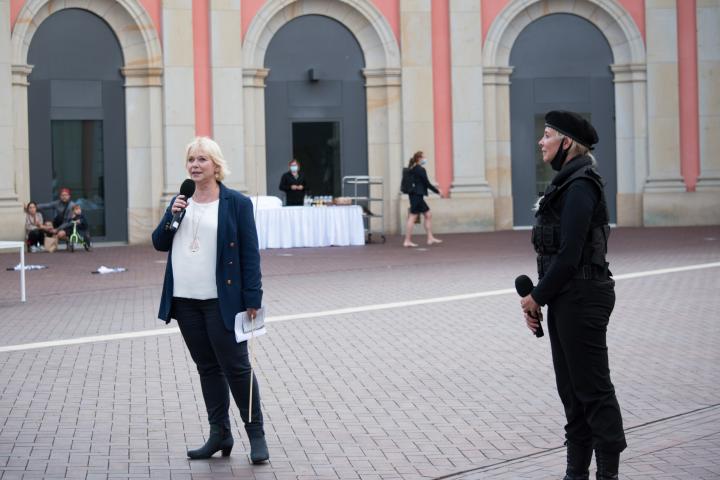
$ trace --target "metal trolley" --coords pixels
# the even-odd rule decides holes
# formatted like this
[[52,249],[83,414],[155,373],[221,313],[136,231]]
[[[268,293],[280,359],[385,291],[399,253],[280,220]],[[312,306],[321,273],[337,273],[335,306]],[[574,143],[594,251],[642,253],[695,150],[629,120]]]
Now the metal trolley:
[[366,243],[372,243],[373,235],[377,237],[381,238],[382,243],[385,243],[384,225],[383,178],[363,175],[361,176],[344,176],[342,180],[342,196],[350,198],[353,205],[360,205],[363,211],[363,219],[366,237]]

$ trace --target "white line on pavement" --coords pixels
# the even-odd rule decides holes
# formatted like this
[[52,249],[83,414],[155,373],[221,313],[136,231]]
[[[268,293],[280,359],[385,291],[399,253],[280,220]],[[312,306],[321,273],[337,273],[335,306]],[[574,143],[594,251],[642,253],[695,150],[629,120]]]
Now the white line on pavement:
[[[266,318],[266,322],[273,322],[316,318],[372,311],[392,309],[413,306],[457,301],[516,293],[515,289],[501,289],[474,293],[397,302],[370,305],[289,315],[283,315]],[[174,334],[179,333],[179,329],[175,327],[165,328],[76,338],[5,346],[0,346],[0,353],[80,344]],[[615,280],[622,280],[704,269],[720,267],[720,262],[709,263],[631,273],[613,276]]]

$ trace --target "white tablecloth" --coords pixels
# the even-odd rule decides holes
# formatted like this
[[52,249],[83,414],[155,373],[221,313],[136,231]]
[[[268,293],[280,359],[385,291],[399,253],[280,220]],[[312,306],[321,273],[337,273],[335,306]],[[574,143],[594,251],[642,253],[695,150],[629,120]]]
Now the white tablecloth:
[[362,217],[362,210],[360,206],[328,206],[326,207],[288,207],[257,210],[256,222],[260,249],[275,248],[313,247],[359,245],[364,245],[364,229]]

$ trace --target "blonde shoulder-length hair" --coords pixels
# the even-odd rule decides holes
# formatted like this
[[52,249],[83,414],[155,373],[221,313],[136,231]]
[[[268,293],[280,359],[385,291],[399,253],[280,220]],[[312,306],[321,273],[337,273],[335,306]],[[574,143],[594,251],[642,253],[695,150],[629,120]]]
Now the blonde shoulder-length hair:
[[206,155],[214,164],[218,168],[215,176],[218,181],[222,181],[225,177],[231,173],[225,160],[219,145],[214,140],[209,137],[203,136],[195,138],[187,145],[185,159],[186,164],[191,154],[200,153]]

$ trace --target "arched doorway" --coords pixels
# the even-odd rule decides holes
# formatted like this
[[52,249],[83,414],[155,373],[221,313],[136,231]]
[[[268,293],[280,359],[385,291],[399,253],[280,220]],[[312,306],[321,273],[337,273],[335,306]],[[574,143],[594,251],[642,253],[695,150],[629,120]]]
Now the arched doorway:
[[92,236],[99,240],[128,241],[128,205],[124,79],[120,72],[124,64],[122,50],[117,38],[107,23],[89,11],[78,9],[66,9],[52,14],[38,26],[28,50],[28,63],[35,66],[29,76],[28,103],[30,182],[30,196],[41,203],[57,198],[58,188],[69,187],[73,193],[73,200],[81,205],[90,225]]
[[286,171],[289,160],[295,158],[300,162],[308,184],[308,193],[312,195],[341,195],[341,177],[348,175],[368,175],[366,102],[365,81],[362,73],[365,63],[361,46],[350,31],[338,21],[322,15],[304,15],[291,20],[280,28],[269,43],[265,58],[265,67],[269,70],[265,93],[267,162],[267,191],[273,195],[281,195],[278,186],[281,175]]
[[558,13],[539,18],[525,27],[516,39],[510,54],[510,64],[513,68],[510,83],[513,219],[514,226],[525,226],[535,223],[531,207],[555,174],[548,165],[543,164],[537,143],[544,129],[544,114],[549,110],[559,109],[577,111],[591,121],[597,130],[600,140],[594,153],[598,159],[598,167],[607,183],[606,194],[612,223],[616,221],[616,195],[617,189],[613,75],[610,66],[613,62],[612,50],[602,33],[590,22],[576,15]]

